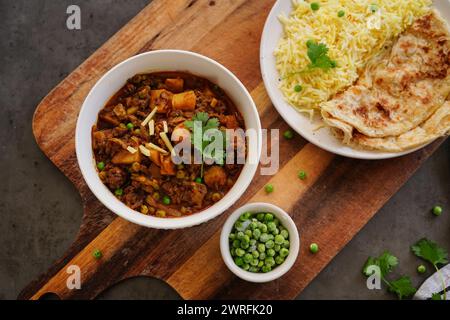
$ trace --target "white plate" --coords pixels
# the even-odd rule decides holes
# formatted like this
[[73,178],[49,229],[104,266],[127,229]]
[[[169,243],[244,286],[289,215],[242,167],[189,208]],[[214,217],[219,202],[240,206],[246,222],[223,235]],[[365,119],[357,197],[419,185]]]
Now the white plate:
[[[273,53],[283,33],[282,25],[277,18],[283,13],[287,15],[292,11],[291,0],[278,0],[273,7],[266,21],[262,36],[260,51],[260,61],[263,80],[267,91],[275,107],[287,123],[296,131],[308,141],[330,152],[347,157],[361,159],[386,159],[401,156],[417,150],[425,146],[399,153],[358,150],[346,146],[335,137],[328,128],[316,130],[319,125],[323,123],[318,115],[311,123],[308,116],[301,114],[286,102],[282,93],[278,88],[279,80],[279,74],[275,66],[275,58]],[[450,24],[450,4],[449,0],[434,0],[434,6],[441,14],[446,21]]]

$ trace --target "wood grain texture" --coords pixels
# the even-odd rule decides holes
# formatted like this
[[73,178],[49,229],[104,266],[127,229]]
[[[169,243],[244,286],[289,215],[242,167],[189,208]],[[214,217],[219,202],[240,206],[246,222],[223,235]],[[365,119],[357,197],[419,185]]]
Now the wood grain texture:
[[[83,180],[76,161],[74,146],[75,123],[84,98],[98,79],[114,65],[135,54],[161,48],[173,48],[191,50],[208,56],[223,64],[238,76],[250,91],[257,105],[263,127],[285,130],[287,126],[275,111],[264,89],[259,70],[259,42],[264,22],[274,1],[270,0],[185,0],[155,0],[56,87],[38,106],[33,121],[33,131],[39,146],[48,157],[74,184],[81,194],[84,210],[83,220],[75,241],[62,258],[55,262],[47,272],[27,286],[19,295],[19,299],[38,299],[47,292],[53,292],[65,299],[92,299],[108,287],[124,279],[141,275],[157,277],[169,283],[184,299],[228,298],[289,299],[296,297],[379,209],[409,178],[443,141],[438,141],[418,152],[395,160],[375,161],[360,161],[338,157],[322,150],[297,137],[290,141],[280,140],[268,146],[269,150],[280,148],[280,171],[274,176],[257,175],[248,190],[230,210],[206,224],[183,230],[170,231],[147,229],[118,218],[97,201]],[[267,201],[278,205],[289,211],[299,228],[302,246],[299,258],[292,270],[281,279],[264,285],[247,283],[233,276],[226,268],[220,256],[219,243],[220,228],[228,215],[236,208],[249,201]],[[82,290],[67,290],[67,267],[74,264],[80,266],[82,273]],[[322,251],[313,257],[308,253],[307,244],[313,241],[320,245]],[[280,191],[268,196],[262,190],[268,180]],[[299,169],[308,171],[308,179],[302,182],[294,177]],[[99,260],[92,259],[92,250],[100,248],[105,256]]]

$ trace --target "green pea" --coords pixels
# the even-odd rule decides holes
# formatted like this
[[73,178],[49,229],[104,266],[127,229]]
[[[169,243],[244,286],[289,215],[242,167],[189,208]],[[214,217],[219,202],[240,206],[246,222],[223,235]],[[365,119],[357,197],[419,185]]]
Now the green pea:
[[255,267],[256,266],[251,266],[248,271],[254,273],[258,273],[259,272],[259,268]]
[[261,235],[261,231],[259,229],[255,229],[254,231],[253,229],[253,238],[257,240],[259,239]]
[[298,176],[298,178],[302,180],[306,180],[307,176],[307,173],[304,171],[299,171]]
[[289,240],[285,240],[285,241],[282,246],[282,247],[286,248],[290,248],[290,241]]
[[252,221],[249,226],[249,227],[251,230],[255,230],[258,226],[257,222],[254,222]]
[[229,238],[230,240],[234,240],[236,237],[237,236],[233,233],[230,233]]
[[276,218],[275,219],[274,217],[273,222],[278,228],[280,225],[280,221]]
[[255,250],[252,251],[252,255],[255,259],[259,258],[259,251]]
[[98,259],[102,258],[103,254],[102,253],[99,249],[97,249],[93,251],[93,257],[98,260]]
[[238,240],[242,240],[243,239],[245,235],[244,232],[240,231],[237,233],[237,238]]
[[250,263],[250,265],[256,267],[258,265],[259,261],[258,259],[252,259]]
[[278,255],[275,259],[275,261],[277,265],[281,265],[284,261],[285,259],[283,257],[279,256]]
[[247,213],[243,213],[240,217],[239,219],[243,222],[249,219],[251,214],[252,213],[245,212]]
[[275,244],[274,249],[277,253],[278,252],[281,250],[281,245],[277,244]]
[[245,263],[250,263],[253,259],[253,258],[252,254],[246,253],[248,254],[245,254],[243,258]]
[[298,84],[294,87],[294,91],[298,93],[302,91],[303,87],[299,84]]
[[262,233],[259,239],[260,242],[267,243],[265,242],[269,241],[269,235],[267,233],[263,233],[263,235]]
[[267,233],[268,229],[267,225],[262,223],[261,224],[260,226],[259,224],[259,229],[260,229],[262,233]]
[[265,244],[266,248],[270,249],[274,247],[275,244],[273,240],[268,240]]
[[250,245],[249,242],[243,241],[242,241],[240,245],[241,248],[244,249],[248,249]]
[[283,236],[281,235],[276,235],[274,239],[275,243],[280,245],[284,243],[285,240]]
[[235,251],[235,252],[238,257],[243,257],[245,253],[245,251],[240,248],[237,248]]
[[243,257],[236,257],[234,260],[235,264],[238,266],[242,266],[244,263],[243,259],[241,258]]
[[257,216],[257,220],[262,221],[264,221],[264,218],[265,214],[263,213],[258,213]]
[[240,246],[240,241],[236,239],[237,240],[233,240],[232,246],[234,247],[232,248],[239,248]]
[[249,241],[250,246],[255,246],[257,244],[257,240],[255,239],[250,239],[250,243]]
[[311,9],[314,11],[318,11],[320,8],[320,4],[316,2],[312,2],[314,3],[311,3]]
[[318,252],[319,251],[319,247],[316,243],[312,243],[310,246],[310,252],[314,254]]
[[264,273],[270,272],[271,271],[271,267],[266,265],[265,265],[261,267],[261,271]]
[[129,122],[131,123],[129,123],[126,125],[127,129],[132,130],[134,127],[133,123]]
[[122,196],[123,194],[123,189],[119,188],[117,189],[116,189],[114,193],[115,193],[116,196]]
[[278,228],[276,228],[271,232],[272,234],[273,235],[275,236],[279,234],[280,232]]
[[274,220],[274,216],[272,214],[268,213],[266,213],[264,217],[265,222],[270,222]]
[[194,181],[199,184],[202,184],[203,183],[203,179],[201,177],[197,177]]
[[268,257],[264,260],[265,264],[266,265],[267,265],[271,267],[275,265],[275,261],[273,257]]
[[442,214],[443,210],[441,206],[435,206],[434,208],[433,206],[432,213],[436,216],[440,216]]
[[266,255],[270,257],[274,257],[276,253],[274,249],[268,249],[266,253]]
[[340,10],[338,13],[338,17],[340,17],[340,18],[345,16],[345,11],[344,10]]
[[265,245],[261,243],[257,245],[257,249],[260,253],[265,252]]
[[243,226],[243,223],[239,220],[235,222],[234,227],[239,230],[242,230]]
[[289,250],[285,248],[281,248],[280,253],[279,251],[279,256],[283,257],[284,258],[289,255]]
[[272,184],[267,184],[265,187],[265,192],[269,194],[270,192],[271,194],[274,190],[274,188]]
[[262,260],[264,260],[266,258],[266,254],[267,253],[264,252],[260,253],[259,259]]
[[274,235],[272,234],[268,234],[268,240],[274,240]]
[[99,162],[97,163],[97,167],[100,171],[104,170],[105,166],[105,163],[103,162]]
[[274,222],[268,222],[267,225],[268,230],[271,232],[276,229],[276,226]]
[[247,263],[243,263],[245,264],[241,267],[245,270],[248,271],[250,267],[251,266]]
[[280,235],[283,236],[284,239],[288,239],[289,235],[288,231],[285,229],[283,230],[281,230]]
[[426,267],[423,265],[419,265],[417,268],[418,273],[422,274],[426,272]]
[[171,199],[170,197],[166,195],[167,196],[164,196],[162,200],[163,204],[168,205],[172,204],[171,203]]
[[252,231],[248,229],[244,232],[246,236],[247,235],[249,237],[253,236],[252,235]]
[[288,140],[290,140],[294,138],[294,134],[293,131],[289,130],[288,130],[283,133],[283,137]]
[[249,243],[250,241],[250,236],[249,238],[248,234],[244,234],[244,235],[241,240],[243,242]]
[[263,261],[259,261],[258,263],[258,267],[260,268],[264,266],[264,262]]
[[234,257],[236,256],[235,250],[232,248],[230,251],[231,256]]

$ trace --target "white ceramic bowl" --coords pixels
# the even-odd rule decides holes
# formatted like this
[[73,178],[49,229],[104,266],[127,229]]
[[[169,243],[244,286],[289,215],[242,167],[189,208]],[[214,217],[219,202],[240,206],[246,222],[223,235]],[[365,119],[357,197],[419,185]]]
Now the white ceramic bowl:
[[[242,83],[228,70],[218,63],[204,56],[191,52],[176,50],[160,50],[141,54],[128,59],[116,66],[104,75],[91,90],[83,103],[76,126],[76,152],[79,166],[86,182],[90,189],[101,202],[109,209],[123,218],[137,224],[148,227],[163,229],[174,229],[188,227],[200,224],[217,216],[232,205],[244,192],[250,183],[256,171],[261,151],[261,125],[256,107],[250,95]],[[142,72],[175,71],[187,72],[208,79],[222,88],[232,100],[243,116],[247,129],[253,129],[256,134],[248,138],[248,156],[243,169],[237,181],[231,190],[219,202],[208,208],[195,214],[178,218],[161,218],[144,215],[131,209],[116,198],[100,180],[95,165],[91,140],[91,128],[96,123],[98,114],[110,97],[120,89],[130,77]]]
[[[222,229],[220,240],[220,248],[223,259],[228,268],[237,276],[242,279],[251,282],[260,283],[272,281],[282,276],[292,268],[298,256],[300,244],[300,240],[296,225],[289,215],[289,214],[277,206],[267,203],[249,203],[239,208],[232,214],[228,218]],[[289,232],[290,252],[285,261],[268,273],[253,273],[242,269],[236,265],[232,256],[231,256],[229,244],[229,235],[231,232],[234,224],[238,219],[245,212],[257,213],[262,212],[269,212],[273,214]]]
[[[425,145],[412,149],[397,153],[366,150],[358,150],[345,145],[334,136],[328,128],[317,130],[317,128],[324,123],[318,115],[311,121],[309,117],[296,111],[285,99],[282,92],[278,89],[279,83],[279,74],[276,68],[274,52],[283,33],[283,29],[279,19],[280,14],[288,15],[292,10],[292,0],[278,0],[274,5],[266,21],[261,40],[260,51],[260,61],[262,76],[266,89],[274,106],[287,123],[305,139],[323,149],[336,154],[352,158],[373,160],[378,159],[385,159],[397,157],[413,152],[424,147]],[[434,0],[433,5],[442,15],[445,20],[450,23],[450,0]]]

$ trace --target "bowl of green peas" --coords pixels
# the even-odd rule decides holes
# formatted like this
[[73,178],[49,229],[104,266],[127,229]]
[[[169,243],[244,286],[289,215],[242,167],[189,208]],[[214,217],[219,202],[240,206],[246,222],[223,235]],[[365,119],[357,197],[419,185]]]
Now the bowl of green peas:
[[226,265],[235,275],[244,280],[259,283],[272,281],[284,275],[294,264],[298,256],[300,241],[297,227],[289,214],[277,206],[267,203],[251,203],[243,206],[230,215],[222,229],[220,241],[221,254]]

